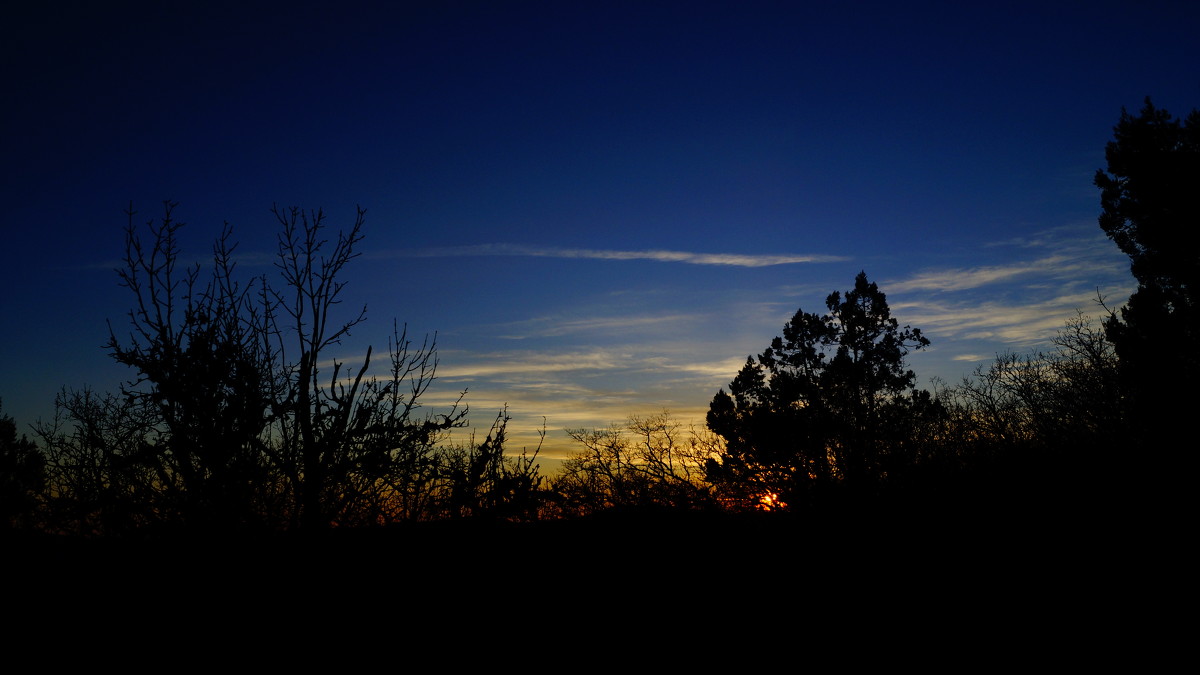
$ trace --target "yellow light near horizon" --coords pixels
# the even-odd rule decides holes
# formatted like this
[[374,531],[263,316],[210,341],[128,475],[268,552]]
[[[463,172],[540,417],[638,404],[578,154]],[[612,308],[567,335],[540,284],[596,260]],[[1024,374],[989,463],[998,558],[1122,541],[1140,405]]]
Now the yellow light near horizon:
[[787,508],[786,503],[780,500],[778,494],[768,492],[759,498],[759,502],[755,507],[760,510],[769,511]]

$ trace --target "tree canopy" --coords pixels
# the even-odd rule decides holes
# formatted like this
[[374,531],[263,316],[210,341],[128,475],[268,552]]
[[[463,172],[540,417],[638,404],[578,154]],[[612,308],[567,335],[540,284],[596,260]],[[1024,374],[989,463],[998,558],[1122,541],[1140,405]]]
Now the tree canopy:
[[1100,226],[1131,260],[1131,270],[1139,284],[1139,292],[1153,291],[1162,294],[1168,311],[1194,310],[1200,266],[1200,201],[1195,198],[1200,188],[1200,111],[1193,110],[1182,122],[1165,110],[1155,108],[1148,97],[1144,107],[1136,117],[1124,110],[1106,150],[1107,171],[1098,170],[1094,182],[1102,190]]
[[1180,396],[1176,384],[1194,382],[1200,370],[1200,198],[1200,111],[1193,110],[1184,121],[1173,117],[1168,111],[1156,108],[1148,97],[1138,116],[1123,111],[1106,150],[1107,170],[1096,171],[1095,185],[1101,189],[1100,227],[1131,259],[1131,270],[1139,285],[1126,305],[1108,320],[1106,328],[1120,361],[1120,369],[1126,385],[1135,437],[1154,445],[1173,442],[1174,431],[1189,412],[1195,397]]
[[[365,214],[360,208],[351,226],[327,240],[325,217],[321,210],[274,209],[280,228],[276,266],[282,280],[271,283],[266,276],[242,284],[235,280],[229,228],[215,241],[211,269],[182,265],[174,203],[166,202],[162,218],[146,224],[147,238],[128,212],[125,265],[117,274],[134,299],[125,333],[111,327],[108,353],[135,373],[117,394],[64,391],[57,402],[55,419],[35,427],[44,449],[50,486],[46,521],[56,530],[86,534],[121,533],[149,526],[203,530],[318,529],[448,516],[529,517],[540,480],[534,454],[511,458],[503,453],[508,416],[502,412],[483,441],[448,446],[449,430],[466,425],[467,411],[461,400],[439,414],[423,410],[421,399],[435,378],[438,354],[432,338],[415,345],[400,324],[393,323],[384,367],[372,372],[372,347],[350,368],[332,352],[365,320],[366,309],[341,315],[342,271],[357,255]],[[24,446],[0,440],[0,455],[16,457]],[[6,487],[21,472],[1,466]]]
[[26,524],[38,503],[40,493],[45,484],[44,459],[35,443],[22,436],[18,438],[16,424],[12,418],[2,414],[0,407],[0,530]]
[[810,485],[843,481],[858,484],[885,478],[895,460],[905,452],[905,426],[931,404],[929,395],[914,391],[915,374],[904,366],[907,353],[930,344],[919,329],[902,326],[892,317],[885,296],[862,272],[856,278],[853,290],[833,293],[826,298],[827,315],[798,311],[758,359],[749,357],[727,392],[720,390],[711,402],[707,422],[710,429],[725,439],[726,447],[720,459],[709,462],[709,479],[747,497],[795,501]]

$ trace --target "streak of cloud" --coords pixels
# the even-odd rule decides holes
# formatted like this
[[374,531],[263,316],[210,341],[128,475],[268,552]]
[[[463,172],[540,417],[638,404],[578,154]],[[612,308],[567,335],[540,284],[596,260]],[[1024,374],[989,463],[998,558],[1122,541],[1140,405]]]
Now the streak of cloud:
[[921,328],[925,333],[947,339],[987,339],[1015,345],[1031,345],[1052,337],[1064,325],[1064,321],[1079,310],[1096,304],[1096,296],[1094,292],[1058,296],[1041,301],[1010,304],[995,302],[976,303],[968,301],[951,303],[904,303],[893,306],[893,313],[904,317],[904,322]]
[[907,280],[888,284],[888,291],[901,292],[917,290],[953,291],[972,289],[995,283],[1013,280],[1018,277],[1039,273],[1062,272],[1064,265],[1069,260],[1064,256],[1050,256],[1039,260],[999,266],[988,266],[965,269],[952,269],[924,271]]
[[593,370],[615,370],[628,365],[631,359],[630,355],[610,350],[593,350],[562,353],[501,352],[497,353],[464,355],[471,360],[461,359],[451,365],[439,367],[438,377],[442,379],[467,378],[523,377],[534,376],[543,377],[549,373],[571,372]]
[[602,373],[627,373],[631,371],[652,374],[725,379],[733,376],[744,362],[745,357],[711,357],[703,347],[695,352],[681,351],[677,345],[673,350],[643,346],[634,351],[634,347],[613,349],[603,348],[562,352],[516,351],[503,351],[486,354],[461,354],[445,352],[452,365],[439,366],[437,377],[444,380],[486,378],[514,382],[544,381],[558,378],[557,374],[578,373],[588,371]]
[[[1047,230],[1030,236],[989,243],[988,247],[1006,247],[1025,252],[1020,258],[1003,264],[923,270],[907,278],[882,284],[887,292],[902,294],[903,300],[891,302],[892,313],[908,324],[920,327],[926,334],[940,338],[937,342],[982,341],[1025,348],[1048,342],[1076,312],[1103,314],[1097,298],[1124,298],[1132,289],[1127,273],[1127,261],[1104,236],[1079,227],[1069,226]],[[950,359],[954,361],[976,360],[978,346],[972,346],[968,354]]]
[[1042,256],[1032,259],[1018,260],[1005,264],[972,267],[923,270],[908,278],[886,283],[886,290],[890,292],[925,291],[947,292],[969,290],[991,285],[1013,282],[1035,283],[1050,286],[1089,278],[1114,282],[1127,276],[1124,257],[1104,236],[1075,227],[1064,227],[1047,230],[1029,237],[1022,237],[986,244],[984,248],[999,247],[1044,251]]
[[[512,419],[508,426],[507,447],[510,452],[541,446],[540,458],[559,460],[581,450],[562,430],[580,428],[602,428],[625,419],[632,413],[649,413],[668,409],[676,419],[685,425],[703,426],[709,397],[717,391],[715,385],[697,400],[681,397],[673,381],[660,381],[654,387],[634,389],[609,387],[606,382],[568,383],[557,379],[516,385],[479,381],[465,399],[472,412],[472,428],[456,432],[461,439],[474,431],[477,437],[494,412],[505,408]],[[447,407],[455,399],[445,391],[422,401],[436,410]],[[544,424],[546,437],[539,437]]]
[[458,257],[481,256],[510,256],[607,260],[643,260],[703,265],[746,267],[752,268],[791,264],[839,262],[850,259],[843,256],[816,254],[762,254],[706,253],[666,250],[624,250],[552,247],[538,247],[514,244],[496,243],[399,251],[383,252],[372,257]]
[[553,337],[584,333],[591,335],[602,334],[628,334],[630,330],[651,328],[661,330],[670,330],[681,322],[696,321],[704,316],[699,314],[668,314],[658,315],[595,317],[575,319],[562,319],[555,317],[539,317],[518,322],[513,322],[502,327],[497,337],[505,339],[518,340],[533,337]]

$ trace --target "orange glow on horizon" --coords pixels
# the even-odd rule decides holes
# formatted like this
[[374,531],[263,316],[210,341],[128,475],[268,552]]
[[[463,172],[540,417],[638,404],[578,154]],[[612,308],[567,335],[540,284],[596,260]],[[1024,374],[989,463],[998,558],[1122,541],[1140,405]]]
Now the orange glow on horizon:
[[787,504],[779,499],[779,494],[768,492],[761,496],[755,508],[759,510],[768,511],[786,509]]

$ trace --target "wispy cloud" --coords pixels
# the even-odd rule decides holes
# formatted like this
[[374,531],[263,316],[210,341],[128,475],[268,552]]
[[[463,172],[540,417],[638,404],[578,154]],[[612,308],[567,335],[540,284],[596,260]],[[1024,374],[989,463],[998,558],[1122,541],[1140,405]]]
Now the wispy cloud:
[[737,356],[728,358],[667,366],[668,369],[699,376],[718,379],[722,381],[732,379],[743,366],[746,360],[746,356]]
[[372,257],[455,257],[478,256],[511,256],[607,260],[642,260],[691,264],[745,267],[761,267],[791,264],[835,262],[847,260],[844,256],[816,254],[764,254],[708,253],[654,249],[644,250],[591,249],[583,248],[539,247],[515,244],[494,243],[473,245],[382,252]]
[[918,302],[897,304],[892,307],[894,315],[903,316],[903,322],[920,328],[926,333],[948,339],[988,340],[1017,345],[1031,345],[1053,336],[1075,312],[1096,306],[1096,296],[1094,292],[1063,295],[1034,302],[1007,304],[999,302]]
[[984,243],[985,248],[1004,247],[1029,248],[1048,248],[1057,250],[1086,248],[1097,251],[1101,249],[1110,251],[1115,250],[1114,246],[1093,222],[1077,223],[1048,228],[1025,235]]
[[[461,354],[459,358],[450,360],[452,364],[439,367],[438,377],[444,379],[470,378],[543,377],[550,373],[596,370],[607,371],[627,367],[633,357],[629,354],[611,350],[599,349],[564,353],[550,353],[515,351],[486,354]],[[447,351],[443,356],[456,354]]]
[[548,431],[541,457],[560,458],[579,450],[565,435],[563,428],[603,427],[626,418],[631,413],[670,409],[682,422],[702,425],[709,398],[735,375],[745,358],[714,358],[705,350],[669,353],[644,346],[640,348],[600,348],[553,352],[530,350],[497,351],[489,353],[447,353],[447,362],[437,373],[444,384],[421,400],[433,409],[443,409],[452,403],[461,387],[470,388],[466,400],[472,411],[473,423],[482,424],[491,412],[506,407],[513,419],[508,429],[512,449],[536,446],[543,419]]
[[[818,254],[766,254],[710,253],[655,249],[631,250],[552,247],[500,243],[414,249],[400,249],[366,252],[364,257],[374,259],[451,257],[529,257],[626,261],[639,260],[717,266],[746,267],[752,268],[794,264],[839,262],[849,260],[846,256]],[[261,267],[273,264],[278,260],[275,254],[260,252],[238,252],[236,264],[240,267]],[[54,269],[84,269],[111,270],[125,268],[124,260],[111,260],[75,266],[61,266]],[[187,261],[187,266],[211,267],[211,258],[196,257]]]
[[657,374],[661,377],[674,376],[725,379],[732,378],[744,363],[745,357],[712,356],[710,347],[699,347],[689,350],[658,348],[645,344],[639,348],[601,348],[554,352],[523,350],[500,351],[489,353],[460,353],[449,351],[442,354],[448,360],[437,369],[438,378],[446,380],[469,379],[491,379],[513,384],[557,380],[562,374],[588,372],[599,374],[626,374],[632,371]]
[[926,270],[909,279],[888,284],[888,291],[899,292],[918,290],[953,291],[972,289],[999,282],[1009,281],[1019,277],[1034,274],[1060,271],[1069,260],[1064,256],[1050,256],[1038,260],[1007,265],[989,266],[961,269]]
[[534,337],[553,337],[584,333],[593,336],[597,334],[626,334],[634,330],[651,328],[666,330],[685,322],[698,320],[703,315],[695,314],[662,314],[654,315],[593,317],[573,319],[563,319],[555,317],[539,317],[503,325],[497,337],[505,339],[519,340]]
[[1001,264],[981,266],[922,270],[910,277],[885,284],[886,291],[900,294],[899,301],[892,301],[892,312],[904,323],[919,327],[939,345],[961,354],[949,357],[949,361],[981,361],[980,347],[1025,349],[1047,344],[1079,310],[1097,317],[1106,311],[1097,305],[1098,295],[1111,302],[1127,296],[1132,286],[1124,256],[1093,227],[1067,226],[986,245],[1009,248],[1018,258]]
[[1029,236],[988,243],[985,248],[1004,247],[1044,252],[1041,256],[997,265],[923,270],[908,278],[886,283],[889,292],[924,291],[947,292],[974,289],[995,284],[1018,282],[1051,286],[1065,282],[1076,282],[1089,278],[1106,283],[1111,283],[1126,276],[1122,255],[1103,235],[1093,231],[1094,227],[1083,229],[1077,225],[1051,229]]
[[[700,303],[656,288],[651,302],[638,295],[646,291],[625,289],[605,297],[600,307],[542,311],[499,324],[481,325],[463,333],[486,335],[486,349],[443,350],[437,390],[427,401],[433,408],[450,404],[461,389],[470,389],[466,399],[479,423],[490,422],[489,413],[507,406],[513,420],[509,428],[513,448],[536,445],[544,417],[548,428],[542,457],[559,458],[577,450],[562,429],[605,425],[634,413],[668,408],[686,421],[702,424],[711,396],[736,376],[747,355],[763,348],[794,309],[796,294],[819,298],[839,285],[803,280],[800,285],[765,294],[759,289],[726,292]],[[1027,240],[1006,242],[1002,257],[988,256],[989,264],[930,268],[882,285],[889,296],[893,313],[902,323],[921,328],[933,341],[933,349],[913,354],[913,365],[923,378],[932,375],[954,382],[972,365],[990,360],[998,350],[1039,348],[1079,309],[1094,308],[1098,287],[1107,297],[1120,298],[1128,285],[1127,264],[1108,242],[1089,233],[1064,230]],[[825,259],[818,256],[724,256],[673,251],[628,251],[526,247],[499,244],[422,250],[394,254],[408,256],[530,256],[606,260],[646,260],[693,264],[758,266]]]

